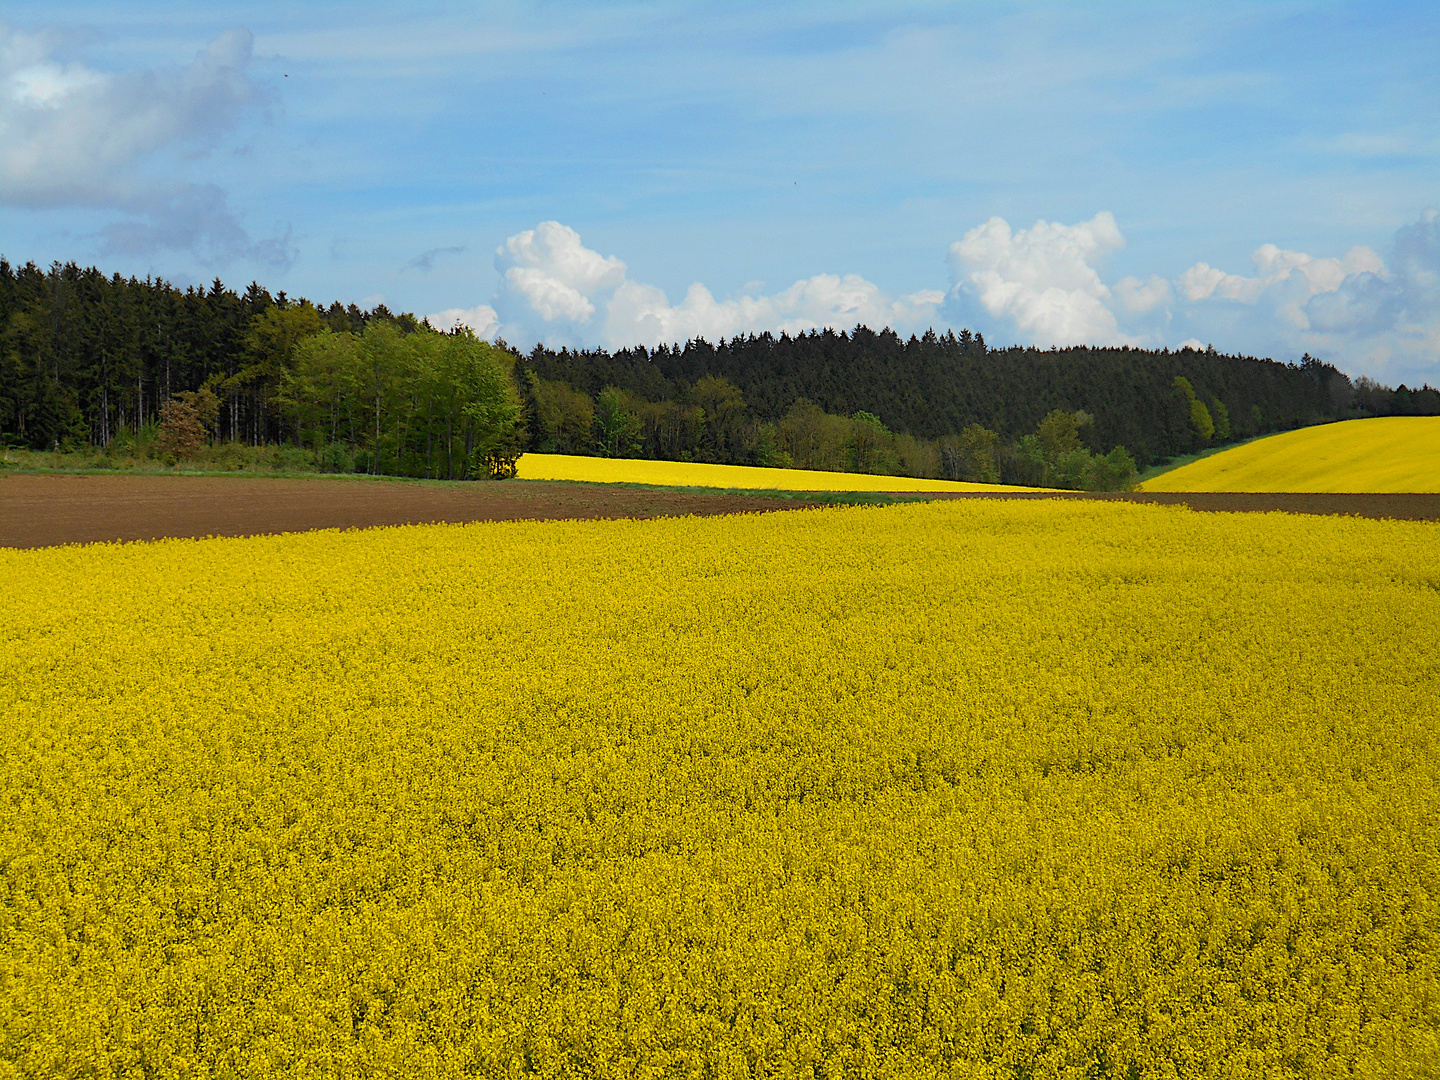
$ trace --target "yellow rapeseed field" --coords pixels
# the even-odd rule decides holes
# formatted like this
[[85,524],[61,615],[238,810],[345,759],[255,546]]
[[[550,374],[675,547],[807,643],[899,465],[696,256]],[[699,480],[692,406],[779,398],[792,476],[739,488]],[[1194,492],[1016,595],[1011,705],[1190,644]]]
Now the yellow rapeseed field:
[[1382,417],[1309,427],[1264,438],[1213,455],[1156,476],[1140,485],[1143,491],[1332,492],[1440,492],[1440,417]]
[[978,501],[700,519],[439,526],[0,553],[0,1076],[15,1077],[1415,1077],[1440,1075],[1440,528],[1430,523],[1214,514],[1117,502]]
[[518,460],[518,476],[523,479],[647,484],[652,485],[807,491],[864,492],[1023,491],[1027,488],[895,476],[636,459],[604,458],[568,455],[527,453]]

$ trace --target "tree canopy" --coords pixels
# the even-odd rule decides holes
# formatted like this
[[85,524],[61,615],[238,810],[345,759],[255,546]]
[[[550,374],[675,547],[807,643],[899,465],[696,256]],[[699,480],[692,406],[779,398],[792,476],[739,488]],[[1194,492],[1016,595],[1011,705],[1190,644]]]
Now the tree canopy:
[[0,257],[0,443],[37,448],[80,444],[101,445],[166,424],[176,453],[190,452],[199,425],[208,440],[301,445],[326,467],[456,478],[510,472],[523,449],[1083,486],[1118,484],[1137,467],[1262,433],[1364,415],[1440,413],[1440,391],[1355,380],[1308,354],[1295,363],[1193,350],[989,348],[980,334],[932,331],[905,339],[887,329],[751,335],[655,348],[578,351],[536,347],[525,357],[462,332],[443,335],[411,315],[335,303],[323,307],[251,284],[242,294],[220,283],[181,289],[161,280],[126,278],[72,265],[16,267]]

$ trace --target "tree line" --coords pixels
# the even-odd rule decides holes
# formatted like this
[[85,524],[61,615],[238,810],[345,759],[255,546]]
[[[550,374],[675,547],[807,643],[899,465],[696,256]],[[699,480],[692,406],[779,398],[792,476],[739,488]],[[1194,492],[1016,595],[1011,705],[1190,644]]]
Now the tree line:
[[523,423],[514,378],[514,354],[464,332],[440,334],[412,315],[335,303],[324,309],[253,285],[240,294],[217,280],[208,288],[179,289],[165,281],[129,279],[70,264],[41,271],[31,263],[17,269],[0,258],[0,441],[33,449],[85,445],[104,447],[156,442],[163,453],[182,457],[205,441],[302,446],[320,468],[449,478],[510,474],[523,447]]
[[71,264],[15,267],[0,257],[0,443],[43,449],[64,445],[107,447],[165,429],[164,452],[182,456],[200,441],[299,447],[320,468],[446,477],[508,474],[523,450],[773,465],[1076,487],[1122,486],[1146,465],[1252,435],[1335,419],[1399,413],[1440,413],[1440,392],[1356,381],[1309,355],[1294,364],[1194,350],[988,348],[982,336],[965,331],[902,338],[889,329],[748,335],[718,342],[604,351],[533,349],[525,356],[462,332],[442,334],[414,315],[333,303],[324,308],[252,285],[240,293],[222,284],[179,289],[163,280],[126,278]]
[[1133,457],[1121,446],[1101,455],[1084,446],[1082,435],[1094,419],[1082,411],[1052,410],[1032,432],[1009,444],[983,425],[970,424],[961,432],[930,440],[891,430],[876,414],[861,409],[850,415],[828,413],[812,402],[798,398],[777,421],[765,421],[749,408],[739,388],[722,376],[706,375],[673,399],[649,400],[630,391],[606,385],[594,398],[563,380],[546,380],[526,368],[521,392],[529,419],[529,447],[535,451],[723,463],[938,478],[986,483],[1119,490],[1132,486],[1138,473]]
[[[1335,367],[1307,355],[1294,365],[1206,350],[1146,350],[1131,348],[989,349],[982,335],[961,331],[902,338],[892,331],[858,327],[848,333],[824,329],[796,335],[752,335],[712,344],[706,342],[605,352],[534,348],[520,365],[546,381],[561,382],[593,398],[609,387],[651,402],[682,402],[703,377],[723,378],[735,387],[757,419],[778,424],[800,400],[826,412],[849,417],[862,410],[875,415],[887,428],[927,440],[939,440],[978,425],[997,434],[1003,444],[1014,445],[1056,410],[1083,413],[1082,442],[1097,453],[1123,444],[1142,467],[1221,442],[1333,420],[1375,415],[1440,412],[1440,393],[1431,388],[1390,390],[1364,378],[1354,383]],[[1213,422],[1207,435],[1200,406]]]

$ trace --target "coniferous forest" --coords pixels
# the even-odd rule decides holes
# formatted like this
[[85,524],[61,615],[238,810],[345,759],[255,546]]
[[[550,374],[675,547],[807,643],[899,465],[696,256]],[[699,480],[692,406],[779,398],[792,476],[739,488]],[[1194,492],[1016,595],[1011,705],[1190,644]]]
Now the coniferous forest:
[[14,267],[0,258],[0,442],[19,448],[103,447],[148,436],[180,457],[201,442],[293,446],[312,467],[438,477],[506,475],[524,450],[820,468],[1075,487],[1124,487],[1138,468],[1259,434],[1339,419],[1388,414],[1440,414],[1440,392],[1352,380],[1328,363],[1306,356],[1293,363],[1191,350],[992,348],[969,330],[908,338],[862,327],[606,352],[535,348],[525,355],[460,334],[441,334],[412,315],[335,303],[321,307],[252,285],[241,294],[221,284],[188,289],[67,265]]

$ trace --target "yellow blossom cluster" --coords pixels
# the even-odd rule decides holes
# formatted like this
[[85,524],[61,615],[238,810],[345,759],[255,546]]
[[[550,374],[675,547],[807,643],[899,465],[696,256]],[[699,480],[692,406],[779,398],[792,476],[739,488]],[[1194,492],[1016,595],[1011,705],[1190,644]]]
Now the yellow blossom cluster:
[[981,500],[714,518],[417,527],[0,553],[0,1077],[1420,1077],[1440,1072],[1440,528],[1428,523],[1213,513],[1121,503]]

